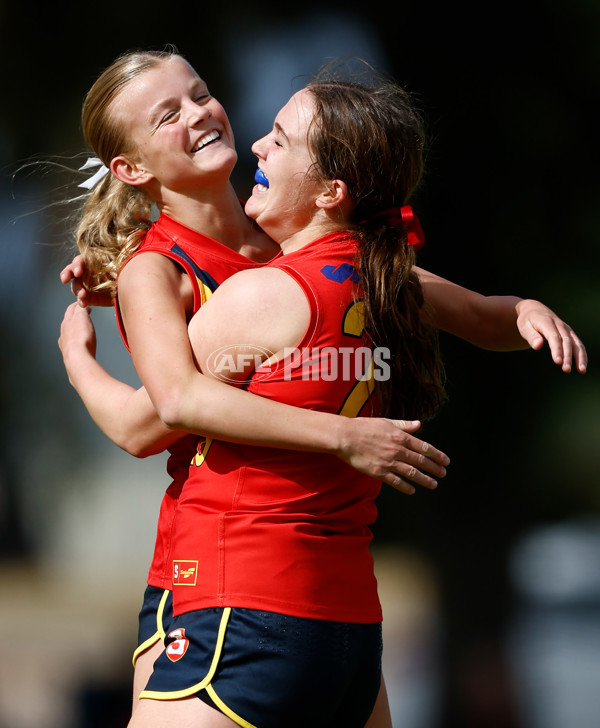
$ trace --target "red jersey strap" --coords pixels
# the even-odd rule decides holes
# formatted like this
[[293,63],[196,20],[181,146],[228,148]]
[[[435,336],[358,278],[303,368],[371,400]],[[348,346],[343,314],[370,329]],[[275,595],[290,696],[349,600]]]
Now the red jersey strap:
[[[255,267],[260,267],[264,264],[249,259],[221,242],[183,224],[167,215],[163,212],[149,229],[137,251],[129,258],[126,264],[134,257],[145,252],[155,252],[171,259],[187,273],[193,285],[193,313],[197,310],[217,288],[218,284],[239,270]],[[120,333],[127,347],[127,341],[117,300],[115,299],[116,315]]]
[[321,321],[321,312],[320,301],[318,296],[308,279],[299,271],[294,268],[283,263],[273,266],[281,270],[294,279],[302,289],[307,299],[311,313],[309,322],[305,332],[297,348],[301,349],[310,346],[315,336]]

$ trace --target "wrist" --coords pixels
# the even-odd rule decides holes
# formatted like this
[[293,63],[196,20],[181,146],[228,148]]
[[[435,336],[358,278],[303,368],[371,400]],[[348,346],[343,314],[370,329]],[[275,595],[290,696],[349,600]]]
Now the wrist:
[[347,462],[356,450],[358,442],[363,440],[364,431],[358,425],[357,418],[335,415],[334,417],[335,421],[331,427],[330,432],[330,453]]
[[352,421],[350,418],[335,414],[337,415],[330,415],[329,421],[325,423],[323,442],[323,452],[343,458],[349,447],[350,443],[350,431],[352,428]]
[[[297,449],[337,456],[343,459],[352,442],[352,435],[351,435],[353,419],[341,415],[306,409],[303,414],[304,420],[300,430],[298,428],[299,422],[295,423],[291,433],[295,431],[294,440]],[[302,438],[298,437],[298,432],[302,432]]]
[[87,347],[83,344],[75,344],[71,343],[62,350],[63,362],[71,384],[75,386],[76,381],[89,369],[90,364],[95,364],[96,360]]
[[540,302],[536,300],[532,299],[525,299],[519,298],[515,306],[515,310],[517,314],[517,316],[526,315],[531,312],[531,310],[535,309],[541,306]]

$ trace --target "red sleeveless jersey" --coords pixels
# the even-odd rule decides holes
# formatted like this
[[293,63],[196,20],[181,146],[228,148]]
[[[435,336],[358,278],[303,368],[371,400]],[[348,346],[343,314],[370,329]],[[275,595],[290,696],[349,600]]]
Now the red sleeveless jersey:
[[[337,621],[371,623],[382,620],[369,545],[373,536],[369,527],[376,517],[375,499],[382,485],[330,455],[239,445],[209,439],[201,443],[179,500],[173,551],[174,615],[206,607],[225,606],[253,608],[299,616]],[[304,291],[311,308],[310,324],[302,341],[286,358],[269,368],[257,368],[246,386],[250,392],[294,405],[351,416],[376,414],[373,393],[373,354],[363,335],[362,301],[356,299],[358,278],[353,266],[357,243],[346,233],[335,233],[315,241],[301,249],[270,262],[293,277]]]
[[[127,262],[136,256],[148,252],[157,252],[171,259],[185,270],[192,282],[194,293],[194,313],[207,300],[221,283],[235,272],[264,265],[250,260],[219,242],[180,223],[165,214],[161,214],[157,221],[153,223],[140,246]],[[190,462],[196,453],[199,439],[198,435],[189,435],[170,445],[167,471],[172,480],[164,496],[160,507],[154,553],[147,580],[149,585],[163,589],[171,589],[171,548],[173,524],[178,498],[184,482],[188,476]],[[117,321],[122,338],[128,349],[126,336],[116,299],[115,304]]]

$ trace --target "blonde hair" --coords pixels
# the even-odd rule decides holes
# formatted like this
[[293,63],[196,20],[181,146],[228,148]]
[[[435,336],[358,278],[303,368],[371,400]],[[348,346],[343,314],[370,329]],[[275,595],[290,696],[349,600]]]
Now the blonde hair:
[[[85,284],[88,289],[96,291],[107,290],[114,296],[118,274],[124,263],[139,246],[151,223],[152,200],[139,188],[124,183],[108,173],[92,190],[85,204],[75,234],[77,247],[84,259],[86,276]],[[111,112],[112,103],[132,79],[177,55],[176,50],[161,51],[130,51],[118,57],[98,78],[87,93],[82,110],[82,125],[85,138],[95,155],[108,167],[115,156],[135,153],[131,141],[127,136],[127,130]]]

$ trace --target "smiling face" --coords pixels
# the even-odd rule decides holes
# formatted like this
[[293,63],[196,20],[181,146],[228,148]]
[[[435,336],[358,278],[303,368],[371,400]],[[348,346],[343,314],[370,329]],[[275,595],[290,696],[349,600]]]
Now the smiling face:
[[188,193],[204,185],[210,185],[218,179],[227,180],[237,160],[233,135],[226,113],[220,103],[210,95],[205,83],[185,60],[177,56],[173,56],[132,79],[121,91],[111,104],[110,113],[114,123],[124,125],[132,150],[123,156],[134,162],[138,170],[145,174],[144,182],[160,188],[162,194],[167,190]]
[[321,233],[322,209],[315,203],[326,186],[312,174],[313,162],[308,145],[308,133],[314,112],[313,96],[304,89],[294,95],[277,115],[271,132],[253,144],[252,150],[259,160],[258,167],[269,185],[257,184],[254,188],[245,208],[246,214],[253,219],[275,240],[284,248],[290,249],[299,237],[313,239]]

